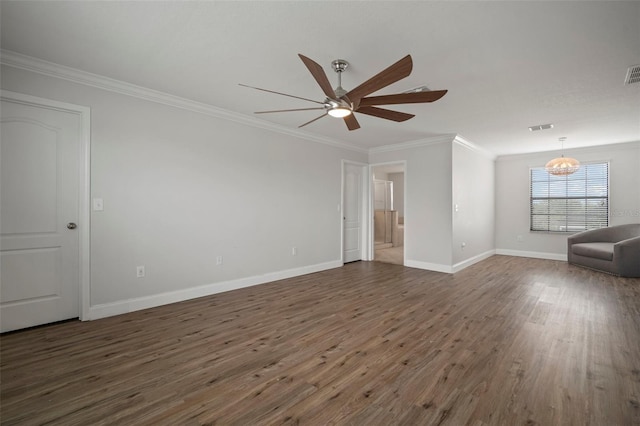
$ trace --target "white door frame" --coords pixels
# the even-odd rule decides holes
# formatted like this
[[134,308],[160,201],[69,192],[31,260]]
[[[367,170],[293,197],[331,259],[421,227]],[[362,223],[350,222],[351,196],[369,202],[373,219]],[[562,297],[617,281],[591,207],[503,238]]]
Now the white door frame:
[[[404,182],[403,189],[404,193],[403,200],[403,210],[406,216],[407,211],[406,207],[407,203],[407,190],[406,186],[407,178],[407,160],[399,160],[380,163],[370,164],[368,168],[368,180],[371,189],[368,192],[368,209],[371,213],[371,217],[368,218],[367,229],[367,234],[368,244],[367,248],[368,260],[374,260],[375,256],[374,222],[373,219],[375,197],[373,192],[374,168],[381,166],[394,165],[402,165],[404,172]],[[404,227],[404,247],[406,247],[407,235],[406,221]],[[406,264],[406,250],[403,248],[403,265]]]
[[341,187],[340,212],[340,259],[344,265],[344,210],[345,166],[347,164],[358,166],[362,168],[362,194],[360,194],[362,203],[362,211],[361,224],[362,228],[361,237],[361,253],[363,261],[372,260],[368,248],[370,244],[368,238],[369,236],[367,231],[370,227],[369,208],[369,194],[370,182],[367,163],[353,161],[343,159],[341,167]]
[[79,166],[79,191],[78,195],[79,207],[78,215],[79,221],[77,232],[79,232],[79,302],[80,310],[79,314],[80,320],[89,320],[90,294],[90,186],[90,107],[71,104],[4,90],[0,90],[0,98],[11,102],[38,107],[44,107],[78,115],[81,123],[80,145],[78,162]]

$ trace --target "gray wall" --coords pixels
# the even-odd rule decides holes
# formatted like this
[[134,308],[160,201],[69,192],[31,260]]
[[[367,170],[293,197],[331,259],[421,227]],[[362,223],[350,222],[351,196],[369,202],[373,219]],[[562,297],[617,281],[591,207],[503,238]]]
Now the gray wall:
[[[558,152],[501,157],[496,162],[476,150],[449,137],[415,144],[372,150],[369,155],[186,110],[22,70],[2,66],[2,89],[91,107],[91,195],[104,199],[104,212],[92,212],[91,235],[91,306],[109,306],[96,316],[122,312],[169,301],[276,278],[282,273],[299,274],[340,264],[341,204],[341,159],[374,163],[405,161],[406,203],[405,255],[408,266],[451,272],[497,249],[499,253],[561,258],[566,255],[566,235],[529,233],[529,167],[541,166]],[[566,151],[583,161],[609,160],[611,164],[611,225],[640,222],[640,142]],[[135,278],[135,265],[146,265],[146,278]],[[215,266],[215,256],[225,256],[223,265]],[[297,256],[291,256],[291,247],[297,246]]]
[[[452,240],[453,264],[456,265],[477,257],[488,257],[495,248],[495,198],[494,194],[495,180],[495,163],[493,159],[466,146],[458,143],[453,143],[453,235]],[[461,247],[464,242],[466,247]]]
[[372,150],[368,159],[371,164],[399,161],[406,161],[405,246],[405,265],[437,270],[449,267],[451,262],[451,137],[438,142],[410,148],[399,147],[395,149]]
[[[91,107],[91,195],[104,199],[104,211],[91,213],[91,305],[114,305],[97,316],[133,310],[128,301],[150,298],[149,305],[191,295],[187,290],[208,285],[207,293],[224,283],[286,271],[298,273],[340,265],[341,253],[341,159],[367,162],[366,154],[314,142],[186,110],[9,67],[2,67],[2,89]],[[136,265],[146,265],[146,278],[136,279]],[[224,256],[223,265],[216,266],[216,256]],[[164,294],[175,295],[165,299],[152,297]],[[292,245],[297,247],[297,257],[291,254]]]
[[[405,195],[405,265],[444,272],[453,272],[492,255],[495,248],[494,209],[494,162],[491,156],[467,143],[459,142],[459,137],[450,136],[405,146],[389,147],[371,150],[369,160],[372,164],[406,160],[405,179],[406,190]],[[454,200],[462,207],[458,212],[454,212]],[[463,251],[459,245],[462,241],[468,243]]]
[[[496,245],[498,253],[539,257],[566,260],[566,234],[559,234],[529,231],[529,168],[543,166],[551,159],[558,156],[560,151],[499,157],[496,162]],[[596,161],[610,161],[610,225],[640,222],[640,142],[625,143],[581,149],[565,150],[565,155],[573,157],[583,162]],[[522,237],[522,241],[518,241],[518,236]]]

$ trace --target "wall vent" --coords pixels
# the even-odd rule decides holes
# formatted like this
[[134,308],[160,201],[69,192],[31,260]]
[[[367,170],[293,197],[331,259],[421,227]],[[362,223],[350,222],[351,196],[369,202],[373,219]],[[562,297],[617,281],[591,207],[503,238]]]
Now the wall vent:
[[625,85],[636,83],[640,82],[640,65],[635,65],[628,68],[627,73],[625,80]]
[[532,126],[528,127],[529,131],[537,131],[550,129],[554,127],[553,124],[549,124],[544,124]]

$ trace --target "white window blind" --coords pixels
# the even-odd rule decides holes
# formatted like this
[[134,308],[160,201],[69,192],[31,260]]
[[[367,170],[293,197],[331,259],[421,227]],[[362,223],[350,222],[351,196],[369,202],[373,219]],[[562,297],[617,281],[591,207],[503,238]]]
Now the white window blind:
[[574,232],[605,227],[608,227],[609,209],[608,195],[609,187],[609,163],[591,163],[582,165],[577,172],[566,176],[557,176],[549,174],[543,167],[530,169],[530,231]]

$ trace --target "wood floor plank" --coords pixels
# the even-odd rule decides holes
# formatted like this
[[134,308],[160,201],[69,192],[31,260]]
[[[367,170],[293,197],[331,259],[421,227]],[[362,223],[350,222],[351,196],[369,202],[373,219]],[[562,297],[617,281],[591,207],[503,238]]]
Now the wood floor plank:
[[640,424],[640,279],[624,279],[583,269],[557,261],[494,256],[455,274],[444,274],[377,262],[357,262],[326,271],[91,322],[69,322],[0,335],[0,422],[4,425],[32,424],[231,425],[322,424],[367,425],[486,425],[525,424],[625,425]]

